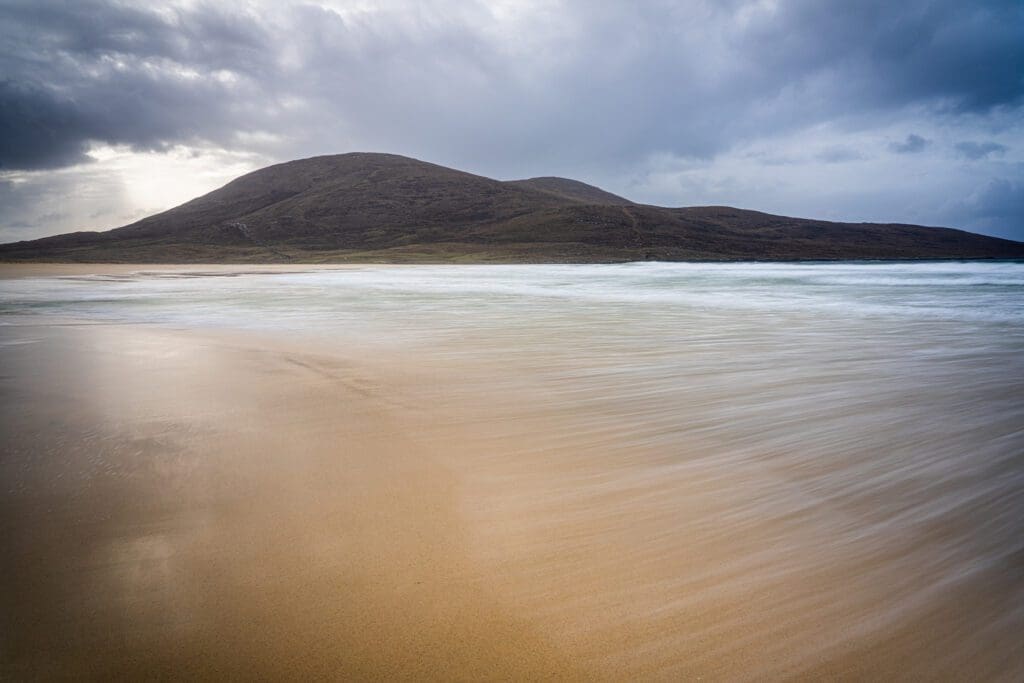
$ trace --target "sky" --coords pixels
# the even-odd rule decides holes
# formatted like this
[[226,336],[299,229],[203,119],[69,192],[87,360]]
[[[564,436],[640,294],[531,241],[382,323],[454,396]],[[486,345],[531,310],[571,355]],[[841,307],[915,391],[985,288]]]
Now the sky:
[[7,242],[78,230],[100,230],[121,226],[215,189],[238,175],[277,162],[323,154],[373,150],[401,154],[500,179],[560,175],[589,182],[639,202],[670,206],[723,204],[799,217],[944,225],[1024,241],[1024,2],[954,0],[687,0],[669,1],[535,0],[152,2],[0,0],[0,241]]

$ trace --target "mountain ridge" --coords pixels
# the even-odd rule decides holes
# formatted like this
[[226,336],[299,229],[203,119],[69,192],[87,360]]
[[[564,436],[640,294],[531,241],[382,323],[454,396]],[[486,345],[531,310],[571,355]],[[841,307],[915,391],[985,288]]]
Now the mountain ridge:
[[349,153],[282,162],[242,175],[218,189],[163,212],[105,232],[80,232],[0,245],[0,260],[123,262],[245,262],[268,261],[317,262],[376,261],[415,262],[585,262],[645,260],[785,260],[959,258],[1024,258],[1024,244],[952,229],[901,224],[843,223],[788,217],[724,206],[666,208],[636,203],[580,181],[549,176],[501,181],[397,155],[370,153]]

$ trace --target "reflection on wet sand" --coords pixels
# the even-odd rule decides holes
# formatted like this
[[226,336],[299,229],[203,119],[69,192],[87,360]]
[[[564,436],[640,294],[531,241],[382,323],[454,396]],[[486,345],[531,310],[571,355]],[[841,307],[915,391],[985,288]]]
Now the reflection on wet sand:
[[360,377],[341,365],[338,378],[312,373],[290,355],[245,346],[122,328],[87,327],[32,331],[38,340],[9,354],[2,428],[9,437],[4,456],[4,672],[15,677],[250,677],[373,676],[478,678],[494,675],[522,678],[546,673],[573,676],[572,662],[494,594],[492,580],[467,555],[465,524],[456,506],[458,482],[422,445],[404,436],[409,424],[392,413],[387,402],[353,384]]
[[[286,678],[761,680],[775,678],[1018,680],[1024,672],[1024,507],[1022,328],[1004,321],[968,327],[960,320],[825,316],[821,313],[643,309],[546,301],[503,323],[482,308],[455,334],[422,335],[458,315],[438,305],[406,325],[424,327],[400,343],[368,343],[368,337],[201,330],[21,317],[0,329],[0,428],[4,436],[0,501],[0,674],[6,678]],[[389,329],[397,310],[381,306],[374,329]]]

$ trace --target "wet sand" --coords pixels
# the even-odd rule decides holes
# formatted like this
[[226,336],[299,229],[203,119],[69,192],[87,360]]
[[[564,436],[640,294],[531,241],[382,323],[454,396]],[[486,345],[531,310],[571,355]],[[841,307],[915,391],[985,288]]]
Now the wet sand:
[[533,678],[543,673],[573,678],[576,664],[501,596],[492,576],[470,554],[459,474],[444,466],[429,446],[417,440],[399,395],[362,368],[236,342],[113,326],[72,326],[25,329],[7,337],[2,424],[5,440],[3,464],[4,673],[15,678],[292,678]]
[[[866,461],[846,480],[870,495],[823,490],[819,473],[846,463],[738,458],[744,443],[770,452],[799,449],[800,442],[778,444],[768,424],[747,425],[733,412],[729,448],[707,424],[751,400],[736,383],[703,378],[700,393],[672,411],[689,421],[684,435],[657,423],[648,409],[666,400],[648,386],[607,396],[571,375],[561,389],[533,378],[534,359],[420,358],[278,334],[198,331],[65,320],[2,329],[0,548],[0,677],[16,679],[127,679],[688,680],[840,679],[853,680],[1013,680],[1024,668],[1020,612],[1003,609],[1021,600],[1020,556],[975,568],[966,580],[949,581],[947,539],[964,531],[943,519],[903,529],[894,521],[919,491],[886,490]],[[811,390],[782,376],[774,398],[784,403]],[[956,517],[964,529],[984,528],[984,505]],[[809,440],[833,418],[810,413],[801,425]],[[902,397],[881,391],[879,411],[897,415]],[[874,413],[851,410],[844,420],[872,425]]]

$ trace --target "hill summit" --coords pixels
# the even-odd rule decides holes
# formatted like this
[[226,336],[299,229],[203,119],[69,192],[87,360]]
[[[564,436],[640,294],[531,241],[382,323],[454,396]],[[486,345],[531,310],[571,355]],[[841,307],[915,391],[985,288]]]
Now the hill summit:
[[583,262],[645,260],[771,260],[929,258],[1023,258],[1024,244],[957,230],[898,224],[839,223],[784,217],[727,207],[667,208],[638,204],[582,182],[553,176],[502,182],[398,155],[352,153],[317,157],[273,165],[242,176],[219,189],[167,211],[106,232],[79,232],[0,246],[1,260],[110,262],[381,261],[408,262]]

